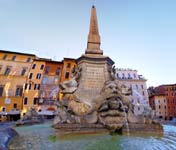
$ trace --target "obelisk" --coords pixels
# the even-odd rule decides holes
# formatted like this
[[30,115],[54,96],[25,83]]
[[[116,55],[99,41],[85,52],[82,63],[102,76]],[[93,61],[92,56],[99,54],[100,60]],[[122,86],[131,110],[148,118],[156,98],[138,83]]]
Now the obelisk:
[[96,97],[100,92],[104,85],[104,83],[110,79],[110,75],[108,71],[108,68],[112,67],[114,63],[108,56],[104,56],[103,54],[103,50],[100,49],[101,41],[98,28],[98,22],[97,17],[96,10],[95,6],[92,6],[91,10],[90,25],[89,31],[87,44],[87,48],[82,56],[77,59],[77,63],[79,68],[83,68],[82,69],[81,77],[79,82],[79,86],[76,92],[77,97],[82,101],[86,103],[91,103]]

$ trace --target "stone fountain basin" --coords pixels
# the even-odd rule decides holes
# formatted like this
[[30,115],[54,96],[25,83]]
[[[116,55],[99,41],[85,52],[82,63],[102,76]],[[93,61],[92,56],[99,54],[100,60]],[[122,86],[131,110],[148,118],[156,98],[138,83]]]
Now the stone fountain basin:
[[7,150],[8,149],[8,145],[11,140],[19,134],[12,128],[8,127],[8,128],[1,129],[0,132],[0,150],[2,149],[3,150]]
[[74,150],[72,149],[81,150],[112,150],[116,149],[123,150],[160,150],[165,150],[163,149],[171,150],[176,149],[176,126],[171,126],[165,125],[163,126],[164,130],[164,134],[161,136],[150,135],[144,134],[136,135],[130,134],[129,136],[125,135],[117,135],[119,134],[112,135],[104,133],[94,133],[90,134],[86,133],[87,134],[77,133],[67,133],[65,132],[61,133],[59,129],[55,129],[51,127],[52,123],[51,121],[50,123],[38,124],[30,126],[25,126],[15,127],[15,129],[19,134],[19,136],[16,136],[10,144],[8,149],[18,150],[20,149],[49,150],[47,149],[54,150]]
[[[62,132],[79,133],[98,133],[105,132],[107,133],[112,132],[106,128],[106,127],[101,124],[77,124],[59,123],[55,125],[52,126],[56,129],[57,129]],[[122,134],[146,134],[159,135],[163,135],[163,129],[162,125],[158,124],[143,124],[131,123],[133,124],[128,124],[128,126],[124,126],[121,130],[117,131],[117,133]]]

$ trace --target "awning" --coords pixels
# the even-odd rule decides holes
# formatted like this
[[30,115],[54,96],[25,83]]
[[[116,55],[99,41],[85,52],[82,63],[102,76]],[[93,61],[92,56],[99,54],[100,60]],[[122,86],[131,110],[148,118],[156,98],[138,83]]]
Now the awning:
[[38,112],[38,115],[54,115],[54,112],[52,111],[45,110],[43,111]]
[[55,111],[55,108],[51,107],[47,108],[47,111]]
[[20,111],[16,110],[10,110],[12,111],[8,112],[8,115],[16,115],[20,114]]
[[0,115],[7,115],[9,113],[5,112],[0,112]]

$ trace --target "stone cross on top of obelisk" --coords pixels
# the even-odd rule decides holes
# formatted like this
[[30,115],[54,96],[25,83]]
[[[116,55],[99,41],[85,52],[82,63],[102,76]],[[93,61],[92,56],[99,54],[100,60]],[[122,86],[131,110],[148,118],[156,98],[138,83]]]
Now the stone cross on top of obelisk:
[[98,22],[96,13],[96,9],[94,5],[93,5],[91,9],[90,25],[88,39],[86,52],[85,50],[86,55],[87,54],[95,54],[102,55],[103,53],[103,52],[100,48],[101,41],[100,38],[98,27]]

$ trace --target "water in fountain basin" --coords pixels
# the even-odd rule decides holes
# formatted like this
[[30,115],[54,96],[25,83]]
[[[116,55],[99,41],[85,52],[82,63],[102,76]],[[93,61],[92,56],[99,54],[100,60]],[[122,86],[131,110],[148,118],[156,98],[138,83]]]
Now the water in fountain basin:
[[10,148],[14,150],[18,150],[22,147],[24,148],[22,149],[39,150],[74,150],[72,149],[81,150],[176,150],[176,126],[171,126],[165,125],[164,128],[164,136],[162,137],[152,136],[148,136],[142,135],[144,136],[135,135],[135,136],[131,134],[129,136],[121,135],[123,136],[118,135],[114,135],[112,136],[108,134],[62,134],[56,130],[52,128],[51,127],[51,123],[45,123],[45,124],[29,126],[18,127],[15,129],[19,132],[20,136],[15,138],[10,145]]

